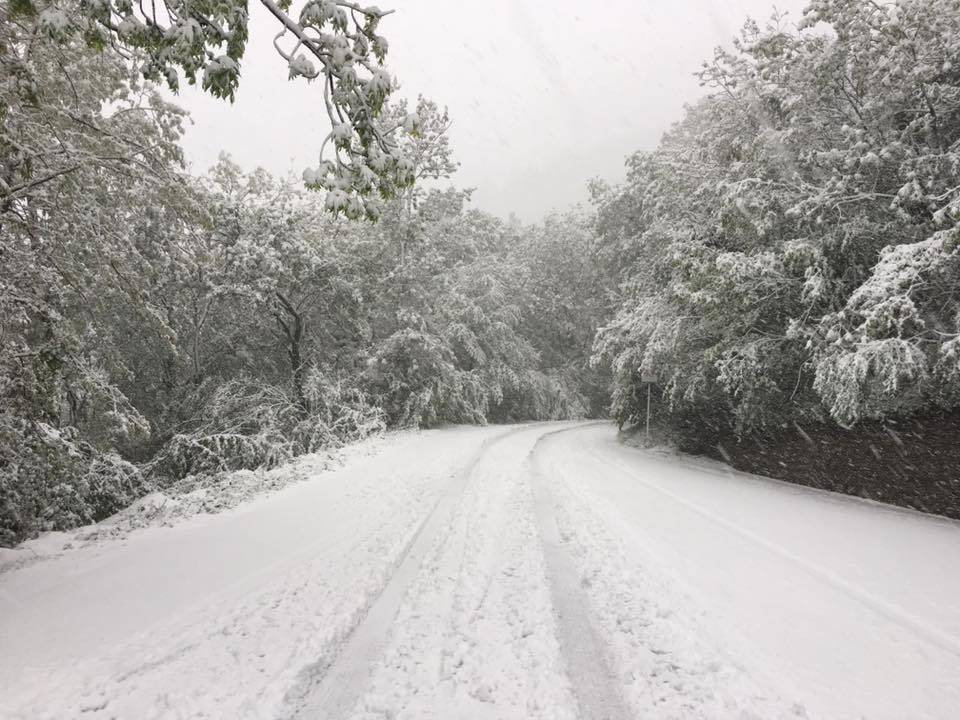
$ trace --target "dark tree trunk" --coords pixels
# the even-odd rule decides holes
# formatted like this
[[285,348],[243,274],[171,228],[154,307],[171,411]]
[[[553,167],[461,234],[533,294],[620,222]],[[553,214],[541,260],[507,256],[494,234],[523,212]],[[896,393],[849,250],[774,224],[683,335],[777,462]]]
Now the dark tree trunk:
[[290,362],[292,390],[298,407],[305,418],[310,412],[310,407],[305,391],[305,369],[302,354],[302,345],[304,333],[304,317],[282,293],[275,292],[280,305],[275,318],[286,340],[288,357]]

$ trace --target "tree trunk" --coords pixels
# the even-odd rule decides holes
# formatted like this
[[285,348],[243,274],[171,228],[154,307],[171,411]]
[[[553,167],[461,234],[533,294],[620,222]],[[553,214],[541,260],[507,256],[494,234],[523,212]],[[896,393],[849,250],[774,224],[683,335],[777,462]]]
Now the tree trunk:
[[310,412],[310,406],[305,391],[305,369],[301,351],[304,332],[304,320],[302,315],[279,290],[276,295],[286,319],[278,312],[275,316],[276,321],[283,332],[287,343],[287,352],[290,363],[292,391],[296,402],[302,416],[306,417]]

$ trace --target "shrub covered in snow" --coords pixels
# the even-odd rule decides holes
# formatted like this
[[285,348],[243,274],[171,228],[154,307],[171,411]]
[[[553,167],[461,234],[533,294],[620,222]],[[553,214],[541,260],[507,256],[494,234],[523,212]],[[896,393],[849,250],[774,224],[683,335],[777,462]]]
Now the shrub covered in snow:
[[122,509],[152,489],[140,470],[114,453],[101,452],[79,438],[77,429],[69,426],[56,429],[44,423],[34,423],[2,413],[0,417],[0,545],[9,545],[42,531],[69,528],[101,520]]

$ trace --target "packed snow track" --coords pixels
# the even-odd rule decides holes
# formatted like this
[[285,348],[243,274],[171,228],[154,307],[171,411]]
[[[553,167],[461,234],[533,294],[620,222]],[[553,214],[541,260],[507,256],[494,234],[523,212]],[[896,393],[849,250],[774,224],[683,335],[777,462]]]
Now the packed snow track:
[[736,473],[721,465],[624,447],[606,423],[544,423],[397,434],[348,463],[219,515],[202,516],[66,550],[59,556],[0,572],[0,718],[260,718],[298,720],[452,719],[805,718],[956,718],[960,702],[960,523]]

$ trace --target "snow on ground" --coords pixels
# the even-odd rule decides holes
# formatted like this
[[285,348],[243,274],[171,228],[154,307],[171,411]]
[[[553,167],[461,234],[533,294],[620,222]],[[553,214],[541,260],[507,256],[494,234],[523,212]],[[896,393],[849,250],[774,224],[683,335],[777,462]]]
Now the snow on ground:
[[58,557],[0,574],[0,716],[15,718],[319,718],[363,720],[418,718],[512,719],[537,718],[953,718],[960,696],[960,523],[731,472],[722,466],[621,447],[606,424],[538,424],[404,433],[351,455],[346,464],[223,512],[119,533],[97,532]]
[[[688,719],[737,718],[807,718],[802,704],[781,698],[767,678],[751,677],[701,623],[701,609],[672,584],[668,567],[660,567],[637,554],[637,548],[611,526],[609,518],[591,496],[588,479],[571,471],[567,454],[541,452],[534,468],[536,480],[552,498],[544,501],[555,504],[557,530],[573,561],[573,567],[601,643],[607,648],[618,686],[627,706],[619,717]],[[550,450],[568,439],[563,436],[543,438]]]
[[[960,523],[889,506],[733,472],[721,465],[665,457],[620,446],[607,428],[595,427],[545,440],[548,473],[571,517],[569,526],[580,535],[589,530],[588,511],[599,519],[592,536],[596,542],[607,532],[628,548],[635,570],[661,586],[655,594],[684,618],[683,626],[692,628],[726,653],[749,676],[815,718],[953,718],[960,703]],[[635,592],[622,600],[600,601],[607,610],[639,597]],[[609,573],[600,572],[601,581],[609,582]],[[758,717],[777,716],[763,710]]]
[[429,432],[409,436],[370,457],[358,457],[346,467],[219,515],[198,516],[170,528],[154,527],[134,532],[117,542],[96,544],[0,576],[0,717],[45,718],[274,717],[300,669],[333,651],[384,586],[398,560],[454,472],[475,452],[479,439],[504,431],[500,427]]
[[217,513],[234,508],[255,498],[275,492],[295,483],[348,463],[359,457],[378,453],[385,447],[405,440],[411,431],[395,431],[385,434],[377,434],[337,449],[301,456],[289,463],[272,469],[246,470],[184,478],[165,490],[151,493],[104,521],[69,531],[46,532],[36,539],[25,541],[15,548],[0,548],[0,572],[52,558],[74,549],[124,537],[131,531],[146,527],[171,526],[195,515]]
[[[390,627],[385,647],[378,653],[363,694],[347,716],[354,720],[377,720],[396,717],[440,718],[576,718],[575,704],[564,669],[545,575],[546,571],[533,520],[531,488],[523,464],[532,447],[547,429],[539,426],[506,436],[477,464],[437,534]],[[299,718],[322,717],[321,709],[330,705],[319,703],[298,714]],[[348,669],[364,678],[368,658]]]

